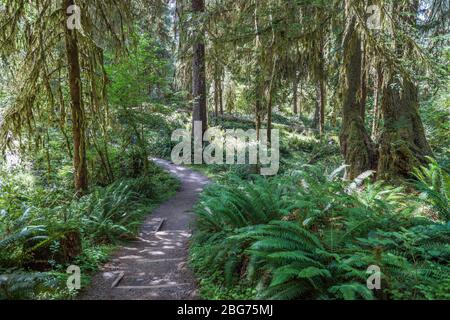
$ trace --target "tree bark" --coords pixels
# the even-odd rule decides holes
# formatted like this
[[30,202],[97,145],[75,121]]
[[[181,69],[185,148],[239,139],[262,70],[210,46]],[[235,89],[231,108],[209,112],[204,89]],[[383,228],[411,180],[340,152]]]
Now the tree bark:
[[219,86],[217,77],[215,77],[214,82],[214,106],[215,116],[217,119],[219,112]]
[[361,85],[360,107],[361,112],[361,116],[363,120],[364,124],[365,122],[366,111],[367,93],[367,83],[368,79],[367,74],[367,59],[366,44],[364,43],[363,45],[364,49],[362,55],[363,53],[362,64]]
[[320,95],[319,93],[320,99],[319,118],[319,131],[321,135],[323,135],[325,130],[325,118],[326,98],[326,87],[325,80],[321,78],[319,85],[319,89]]
[[[71,101],[72,128],[73,142],[74,183],[77,196],[81,196],[87,192],[88,188],[88,176],[86,156],[85,127],[84,114],[82,103],[81,89],[82,90],[80,65],[79,60],[79,53],[76,29],[72,30],[68,29],[66,25],[66,21],[64,18],[65,42],[68,67],[68,76]],[[66,8],[74,4],[74,0],[65,0],[64,12],[66,12]]]
[[[410,177],[414,168],[427,162],[426,157],[432,155],[432,151],[426,138],[424,128],[419,111],[419,105],[418,88],[411,78],[393,68],[385,72],[384,78],[383,91],[381,110],[384,125],[380,139],[378,171],[378,177],[382,179],[390,179],[398,177]],[[406,24],[415,27],[419,5],[419,1],[413,1],[409,3],[398,3],[394,10],[394,14],[399,16]],[[400,57],[408,57],[414,49],[410,44],[402,42],[395,42],[395,48]]]
[[361,116],[360,103],[362,55],[361,44],[361,39],[356,28],[356,18],[347,12],[347,24],[343,43],[344,53],[344,70],[343,111],[343,120],[340,138],[341,144],[341,150],[347,165],[349,165],[346,175],[348,179],[352,179],[356,177],[360,174],[375,167],[375,151],[371,140],[365,129],[363,118]]
[[296,72],[295,71],[293,82],[293,113],[296,115],[298,115],[298,80],[298,76]]
[[326,77],[324,49],[325,44],[324,37],[323,33],[321,33],[320,38],[320,44],[319,55],[320,53],[319,62],[319,70],[320,74],[319,77],[319,101],[320,105],[319,108],[319,129],[320,135],[324,135],[325,119],[326,97]]
[[[195,38],[193,48],[192,78],[193,94],[194,103],[193,112],[193,122],[198,121],[202,121],[202,129],[204,133],[207,129],[208,124],[207,119],[206,85],[206,70],[205,53],[204,34],[199,23],[195,27]],[[192,0],[192,9],[194,16],[198,16],[205,11],[205,4],[204,0]]]
[[303,113],[303,104],[302,106],[303,100],[303,82],[298,81],[300,82],[300,88],[298,98],[298,113],[299,117],[301,117]]
[[426,157],[432,155],[432,151],[426,139],[425,132],[420,116],[419,111],[418,90],[416,85],[407,79],[399,81],[397,76],[392,73],[387,76],[383,88],[383,95],[381,109],[384,125],[380,139],[378,171],[378,177],[382,179],[388,179],[396,177],[409,177],[414,168],[427,162]]
[[[255,127],[257,135],[257,139],[259,142],[260,138],[261,122],[261,111],[262,113],[261,106],[261,100],[259,96],[256,97],[255,110]],[[257,93],[258,95],[260,94],[259,89]]]
[[[266,95],[265,93],[267,104],[267,140],[269,144],[270,145],[272,141],[272,128],[273,98],[275,87],[275,81],[277,66],[277,59],[275,58],[272,63],[270,74],[270,79],[266,84]],[[272,49],[271,52],[272,54]]]
[[269,144],[270,145],[271,145],[272,139],[272,119],[273,103],[273,99],[272,97],[273,93],[272,88],[270,88],[268,93],[267,110],[267,140]]
[[315,129],[319,129],[320,125],[320,91],[319,86],[317,86],[315,92],[316,90],[315,108],[313,117],[312,126]]
[[382,91],[383,81],[383,70],[382,65],[383,64],[379,63],[376,68],[376,83],[374,99],[373,119],[372,128],[372,138],[375,142],[378,136],[378,132],[380,119],[380,112],[381,108],[380,107]]
[[218,85],[219,87],[219,105],[220,113],[223,117],[224,113],[223,96],[223,87],[222,80],[220,80]]

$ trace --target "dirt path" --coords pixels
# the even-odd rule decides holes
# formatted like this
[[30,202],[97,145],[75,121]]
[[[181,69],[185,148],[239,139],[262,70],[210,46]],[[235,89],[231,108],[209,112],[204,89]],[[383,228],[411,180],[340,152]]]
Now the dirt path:
[[[192,208],[198,198],[199,194],[208,182],[207,178],[200,174],[184,167],[174,165],[165,160],[153,159],[156,163],[180,179],[182,183],[180,191],[172,198],[164,203],[147,218],[137,240],[122,247],[114,254],[110,262],[105,265],[100,272],[93,277],[91,286],[80,296],[82,300],[150,300],[155,299],[168,300],[193,299],[197,298],[195,280],[186,265],[187,257],[188,241],[191,235],[190,224],[193,220]],[[160,225],[164,221],[159,231],[154,232]]]

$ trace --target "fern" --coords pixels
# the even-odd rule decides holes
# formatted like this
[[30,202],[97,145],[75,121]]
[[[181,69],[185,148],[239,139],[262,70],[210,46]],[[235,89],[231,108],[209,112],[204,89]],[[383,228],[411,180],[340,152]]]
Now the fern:
[[32,299],[38,287],[42,285],[47,278],[47,275],[43,273],[35,273],[17,272],[13,274],[0,274],[0,300]]
[[354,282],[351,283],[341,284],[334,286],[329,289],[329,292],[338,298],[341,298],[345,300],[356,300],[360,298],[367,300],[371,300],[374,298],[372,292],[365,286],[360,283]]
[[[196,208],[198,229],[191,248],[191,263],[199,276],[216,278],[217,273],[223,277],[223,285],[234,286],[245,276],[257,289],[256,298],[269,299],[384,299],[388,298],[415,299],[443,296],[448,284],[445,280],[450,277],[448,262],[450,258],[450,224],[437,223],[425,217],[416,217],[417,202],[405,193],[403,189],[389,186],[382,182],[374,183],[359,181],[349,194],[348,183],[337,177],[342,167],[328,176],[320,166],[307,166],[289,175],[270,179],[256,179],[251,182],[232,178],[230,185],[216,185],[209,188],[202,196],[201,201]],[[370,264],[379,266],[382,273],[382,289],[378,292],[370,291],[365,284],[369,274],[365,272]]]
[[446,221],[450,221],[450,208],[449,204],[450,190],[450,175],[440,167],[436,160],[428,157],[429,163],[428,167],[422,166],[415,169],[413,173],[417,180],[415,183],[421,194],[421,199],[432,207],[439,215],[442,220]]

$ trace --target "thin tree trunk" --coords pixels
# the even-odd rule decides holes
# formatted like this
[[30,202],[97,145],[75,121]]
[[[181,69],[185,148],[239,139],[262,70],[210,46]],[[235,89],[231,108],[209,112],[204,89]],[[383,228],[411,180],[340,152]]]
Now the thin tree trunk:
[[112,172],[110,172],[110,168],[107,161],[107,155],[104,155],[97,142],[95,137],[91,132],[91,141],[93,146],[100,158],[101,164],[102,162],[102,167],[103,167],[106,179],[110,183],[114,181],[113,178]]
[[68,155],[71,159],[73,156],[72,150],[70,142],[69,137],[65,129],[66,115],[66,113],[64,99],[62,91],[62,85],[60,82],[58,85],[58,89],[60,105],[60,117],[58,120],[59,127],[64,137],[68,154]]
[[379,126],[380,118],[380,109],[381,97],[383,82],[383,71],[381,63],[380,62],[377,66],[376,71],[376,85],[375,89],[374,106],[373,113],[372,134],[372,139],[376,139],[378,135]]
[[298,98],[298,113],[299,117],[302,116],[303,110],[302,104],[303,98],[303,82],[300,83],[300,88]]
[[319,112],[319,129],[320,135],[323,135],[325,130],[325,119],[326,97],[326,75],[325,64],[324,47],[325,45],[324,36],[321,32],[320,39],[320,63],[319,90],[320,105]]
[[257,139],[259,142],[260,137],[261,121],[261,101],[259,97],[256,98],[255,109],[255,126],[257,134]]
[[268,89],[267,96],[267,110],[268,114],[267,121],[267,140],[269,144],[270,145],[272,141],[272,121],[273,101],[273,97],[275,81],[277,63],[276,59],[274,59],[271,72],[271,76]]
[[313,118],[312,127],[315,129],[319,129],[320,117],[320,90],[319,86],[316,86],[315,91],[316,91],[315,104],[315,108]]
[[321,135],[323,135],[325,130],[325,118],[326,98],[326,86],[325,82],[322,78],[320,81],[319,87],[320,97],[319,120],[319,131]]
[[365,45],[364,43],[363,47],[364,47],[362,63],[361,85],[361,95],[360,100],[361,116],[363,120],[364,123],[365,121],[366,110],[367,94],[367,83],[368,79],[367,74],[367,55]]
[[48,179],[50,180],[52,171],[51,161],[50,150],[50,140],[49,131],[47,127],[46,134],[46,139],[45,148],[46,152],[47,168]]
[[[259,33],[259,21],[258,4],[258,0],[255,0],[254,3],[255,7],[254,12],[254,29],[256,35],[255,44],[256,53],[257,61],[255,78],[256,78],[256,91],[255,114],[255,123],[257,138],[258,143],[261,137],[260,138],[261,122],[261,115],[262,111],[261,104],[262,82],[261,77],[261,57],[258,51],[261,45]],[[258,159],[258,165],[255,167],[258,167],[259,163],[259,157]]]
[[298,115],[298,77],[296,72],[295,71],[293,82],[293,113],[296,115]]
[[268,96],[267,111],[268,112],[267,119],[267,140],[269,144],[270,145],[271,145],[272,129],[272,110],[273,108],[272,89],[269,89],[269,94],[268,92],[269,98]]
[[219,103],[220,113],[223,117],[224,113],[223,98],[223,85],[221,80],[220,80],[218,85],[219,91]]
[[[85,128],[84,117],[84,112],[81,99],[81,74],[79,60],[79,52],[76,31],[68,29],[64,19],[65,42],[68,65],[69,84],[71,100],[72,128],[73,140],[73,148],[74,180],[77,196],[80,196],[86,193],[88,189],[88,176],[86,156]],[[64,13],[69,6],[74,5],[74,0],[65,0]]]
[[215,112],[215,116],[217,119],[219,112],[219,81],[216,76],[214,80],[214,102]]
[[[207,129],[208,124],[207,121],[207,113],[206,90],[206,68],[205,55],[204,32],[199,29],[195,30],[195,42],[193,46],[192,80],[194,105],[193,112],[193,122],[198,121],[202,121],[202,129],[204,133]],[[204,0],[192,0],[192,10],[195,16],[197,17],[205,11],[205,4]],[[197,29],[202,24],[197,23]]]

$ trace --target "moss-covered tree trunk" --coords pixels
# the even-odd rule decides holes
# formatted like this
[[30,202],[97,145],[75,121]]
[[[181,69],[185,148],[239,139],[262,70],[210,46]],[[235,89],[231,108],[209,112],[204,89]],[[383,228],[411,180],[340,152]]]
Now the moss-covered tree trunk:
[[325,131],[325,120],[326,100],[326,84],[324,79],[319,80],[319,89],[320,95],[319,93],[320,98],[319,119],[319,131],[321,135],[323,135]]
[[[204,133],[207,129],[208,124],[207,121],[207,113],[206,90],[206,69],[205,52],[204,35],[202,30],[202,23],[201,25],[198,19],[195,28],[193,51],[192,74],[192,81],[194,105],[193,110],[193,122],[198,121],[202,122],[202,129]],[[197,19],[205,10],[205,4],[204,0],[192,0],[192,10]]]
[[[413,168],[426,162],[426,156],[432,156],[432,151],[427,141],[424,128],[419,111],[419,98],[418,87],[409,76],[404,75],[399,69],[394,67],[384,72],[383,95],[381,105],[381,114],[384,125],[380,139],[378,170],[378,177],[382,179],[388,179],[398,177],[407,177],[411,175]],[[417,16],[419,8],[418,0],[410,2],[398,3],[393,7],[393,14],[397,16],[412,28],[416,27]],[[394,43],[395,50],[400,58],[408,57],[414,50],[413,44],[399,41]]]
[[325,42],[324,35],[321,31],[320,36],[319,46],[320,44],[319,53],[319,85],[318,83],[319,89],[319,102],[320,106],[319,113],[319,131],[322,136],[325,130],[325,120],[326,98],[326,81],[325,58],[325,54],[324,50]]
[[367,83],[368,81],[368,69],[367,64],[368,64],[367,60],[368,58],[367,53],[367,49],[366,47],[367,45],[364,41],[363,46],[364,50],[363,51],[361,79],[361,85],[360,102],[360,106],[361,116],[363,120],[363,122],[365,122],[366,112],[366,107],[368,91]]
[[312,127],[315,129],[319,129],[320,115],[320,90],[319,85],[317,85],[315,90],[316,95],[314,103],[315,103],[314,108],[314,113],[312,121]]
[[365,128],[363,119],[361,115],[361,100],[362,58],[361,39],[356,28],[356,19],[348,8],[347,13],[347,24],[343,44],[344,54],[343,77],[343,120],[340,138],[342,153],[348,166],[347,173],[347,178],[352,179],[362,173],[375,167],[375,151],[371,140]]
[[378,137],[378,134],[380,118],[381,110],[380,103],[381,105],[381,100],[383,81],[383,71],[382,64],[378,63],[376,67],[376,83],[374,91],[375,91],[374,96],[373,120],[372,127],[372,140],[373,138],[375,142]]
[[386,78],[384,85],[381,107],[381,111],[384,125],[380,139],[378,170],[377,169],[379,178],[386,179],[398,176],[403,177],[408,177],[411,173],[414,167],[426,162],[426,156],[431,156],[432,152],[425,135],[425,131],[419,113],[418,89],[416,85],[411,81],[407,79],[400,81],[397,75],[390,73]]
[[[65,43],[68,66],[69,85],[71,101],[72,128],[73,142],[73,153],[74,179],[75,187],[78,197],[86,193],[88,189],[88,176],[86,156],[86,145],[84,113],[81,98],[81,72],[79,60],[79,53],[76,29],[70,30],[67,26],[64,18]],[[74,5],[74,0],[64,0],[64,13],[68,7]]]

